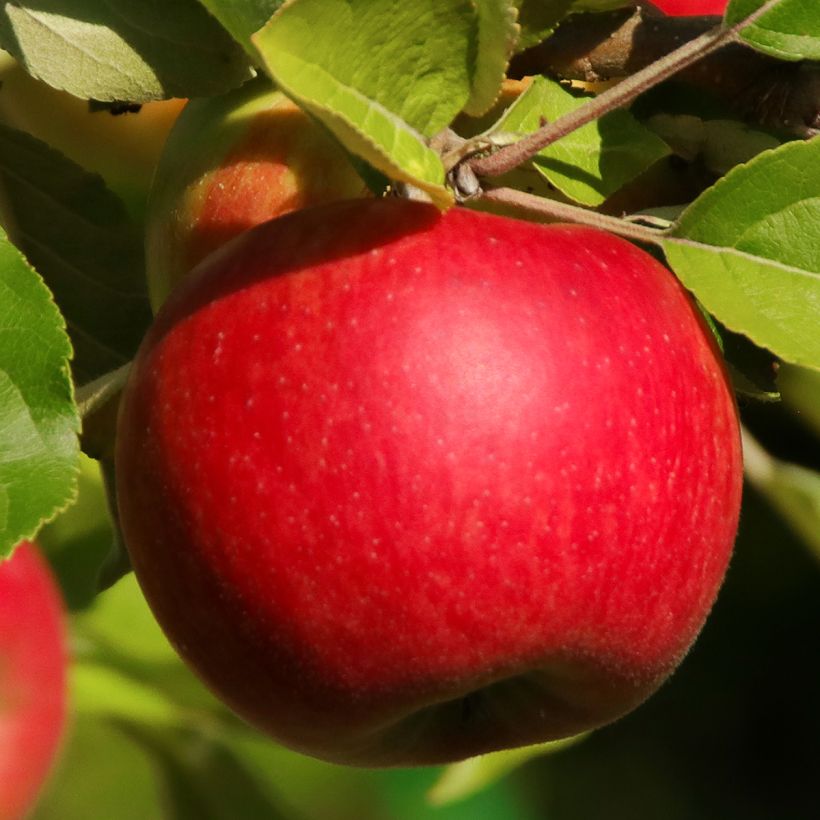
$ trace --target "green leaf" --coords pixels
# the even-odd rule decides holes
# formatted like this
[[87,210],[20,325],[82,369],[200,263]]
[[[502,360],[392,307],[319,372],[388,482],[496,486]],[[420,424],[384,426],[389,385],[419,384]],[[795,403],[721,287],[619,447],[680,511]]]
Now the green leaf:
[[[670,153],[667,144],[639,123],[628,111],[616,110],[577,130],[541,151],[534,160],[535,167],[553,185],[568,197],[585,205],[596,206],[659,159]],[[510,108],[495,128],[495,132],[522,134],[531,133],[540,127],[542,118],[552,121],[586,104],[588,98],[575,96],[557,82],[539,76]]]
[[161,726],[178,725],[184,721],[184,713],[155,686],[137,681],[114,668],[103,664],[79,660],[73,664],[71,670],[71,688],[73,695],[73,706],[77,713],[95,716],[126,716],[142,723]]
[[124,725],[124,730],[147,750],[160,766],[173,816],[185,820],[192,818],[199,820],[234,820],[238,818],[260,818],[271,820],[294,816],[282,808],[242,759],[216,737],[204,737],[197,732],[161,731],[135,722]]
[[202,4],[243,47],[256,60],[257,54],[251,43],[251,35],[263,27],[273,14],[283,4],[285,0],[199,0]]
[[249,63],[242,49],[196,0],[105,0],[18,0],[0,6],[0,45],[26,66],[30,73],[57,88],[63,89],[79,97],[108,101],[114,100],[143,101],[173,97],[206,96],[224,91],[239,84],[251,75]]
[[745,472],[748,479],[783,517],[796,534],[809,546],[820,561],[820,474],[813,470],[797,465],[781,461],[768,454],[752,436],[744,432],[743,441]]
[[464,0],[419,0],[411,4],[395,0],[291,0],[273,18],[258,39],[266,45],[266,54],[273,63],[279,57],[267,51],[276,48],[302,60],[306,69],[315,74],[327,73],[338,83],[352,89],[390,111],[427,138],[447,126],[469,97],[472,77],[465,58],[474,57],[477,40],[477,17],[473,4]]
[[121,201],[106,188],[101,178],[91,174],[28,134],[0,126],[0,183],[7,193],[6,207],[10,236],[49,285],[65,318],[75,353],[73,370],[76,381],[81,385],[130,361],[152,317],[146,291],[141,230],[130,221]]
[[[276,788],[272,787],[219,737],[203,732],[159,726],[151,722],[108,718],[81,710],[73,716],[57,768],[32,816],[32,820],[87,820],[92,817],[125,820],[235,820],[242,818],[269,820],[303,816],[288,813],[281,807]],[[111,696],[101,685],[97,692],[104,700]],[[278,772],[271,770],[266,778],[276,783]]]
[[70,722],[67,736],[55,771],[48,781],[45,792],[32,814],[32,820],[90,820],[94,818],[109,818],[119,820],[173,820],[168,815],[163,785],[153,756],[141,745],[124,733],[118,723],[78,713]]
[[[783,60],[820,60],[820,16],[817,12],[816,4],[808,0],[782,0],[778,4],[752,25],[744,28],[740,34],[741,38],[756,49]],[[727,9],[725,18],[728,25],[739,23],[763,5],[764,0],[732,0]]]
[[820,334],[817,327],[820,314],[820,140],[790,143],[760,155],[745,165],[737,167],[688,207],[663,245],[668,260],[677,275],[714,317],[731,329],[744,335],[788,361],[820,369]]
[[757,347],[745,336],[721,328],[719,332],[722,351],[728,368],[733,388],[738,395],[760,401],[778,401],[780,397],[776,381],[778,364],[774,356],[767,350]]
[[146,750],[161,777],[160,782],[173,809],[172,815],[184,818],[279,817],[278,811],[240,760],[222,744],[226,738],[255,734],[209,693],[191,671],[184,666],[158,627],[132,574],[98,597],[91,608],[73,617],[75,657],[70,678],[75,719],[82,723],[112,724]]
[[537,757],[560,752],[588,736],[584,734],[560,740],[496,752],[468,759],[446,767],[438,780],[428,792],[427,798],[433,805],[442,806],[465,799],[486,788],[504,777],[516,768]]
[[[151,719],[154,724],[194,727],[215,731],[242,725],[229,709],[215,698],[183,663],[162,632],[147,604],[134,576],[130,574],[96,597],[92,606],[76,614],[73,620],[75,643],[75,664],[86,666],[90,693],[83,696],[83,707],[86,711],[104,714],[113,719]],[[120,691],[107,699],[94,697],[95,680],[110,678],[113,688]],[[151,700],[140,697],[139,692],[152,693]],[[134,700],[130,702],[127,693],[133,688]]]
[[471,96],[464,108],[464,113],[470,116],[479,116],[489,110],[498,98],[504,77],[519,34],[519,27],[516,23],[517,10],[512,0],[477,0],[479,22],[477,62]]
[[782,366],[778,373],[777,381],[784,403],[795,412],[798,418],[820,438],[820,372],[787,364]]
[[769,500],[787,521],[792,528],[814,552],[820,560],[820,473],[794,464],[777,463],[766,486],[766,495]]
[[664,114],[653,115],[645,123],[648,128],[657,134],[679,155],[690,161],[700,160],[706,169],[718,175],[723,175],[737,165],[748,161],[763,151],[778,147],[783,141],[770,134],[734,120],[718,119],[705,119],[687,114]]
[[549,36],[561,20],[570,13],[587,11],[596,12],[609,10],[630,4],[630,0],[517,0],[516,4],[519,10],[519,21],[521,28],[521,34],[516,47],[516,51],[522,51],[541,42]]
[[[109,588],[126,575],[133,569],[122,531],[117,503],[115,462],[112,454],[101,459],[100,465],[103,483],[106,494],[107,505],[111,512],[112,534],[109,550],[100,568],[97,578],[97,586],[99,591]],[[116,438],[115,430],[111,437]]]
[[76,490],[79,420],[73,400],[68,366],[71,350],[64,323],[47,289],[0,228],[0,418],[0,557],[7,555],[20,540],[32,537],[43,522],[51,518],[73,500]]
[[84,647],[83,656],[96,662],[118,667],[120,660],[127,658],[138,667],[163,666],[179,662],[178,657],[155,620],[133,575],[129,575],[117,582],[114,586],[97,596],[91,608],[75,616],[74,629]]
[[411,4],[394,0],[292,0],[278,11],[264,29],[252,38],[271,76],[284,91],[325,124],[353,154],[359,155],[388,177],[420,186],[444,205],[451,199],[443,187],[445,173],[438,155],[427,146],[426,140],[447,125],[470,99],[478,38],[478,19],[474,5],[466,0],[420,0]]
[[572,4],[572,0],[518,0],[517,4],[519,12],[518,19],[521,29],[520,36],[516,46],[516,51],[522,51],[544,40],[567,13]]

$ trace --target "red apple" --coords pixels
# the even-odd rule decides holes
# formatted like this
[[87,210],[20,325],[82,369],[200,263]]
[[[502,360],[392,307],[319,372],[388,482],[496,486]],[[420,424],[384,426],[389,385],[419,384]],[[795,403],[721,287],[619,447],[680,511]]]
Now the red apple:
[[152,304],[158,308],[175,284],[201,259],[239,233],[266,220],[306,206],[367,195],[367,187],[338,143],[321,127],[263,77],[221,97],[191,101],[182,112],[170,136],[156,174],[149,204],[146,239],[147,273]]
[[62,600],[47,565],[32,545],[26,543],[19,546],[10,559],[0,564],[0,819],[11,820],[23,817],[33,804],[51,767],[58,748],[64,724],[66,705],[66,650]]
[[287,745],[323,759],[358,765],[430,764],[568,735],[606,723],[636,707],[672,672],[701,628],[725,571],[737,525],[742,473],[736,408],[715,343],[691,300],[668,271],[647,254],[617,237],[579,226],[544,226],[458,209],[442,216],[430,205],[390,199],[352,201],[304,210],[256,227],[208,259],[166,304],[139,351],[123,401],[118,431],[117,469],[121,520],[136,573],[156,616],[183,657],[238,714]]
[[651,0],[652,4],[669,16],[723,15],[730,0]]

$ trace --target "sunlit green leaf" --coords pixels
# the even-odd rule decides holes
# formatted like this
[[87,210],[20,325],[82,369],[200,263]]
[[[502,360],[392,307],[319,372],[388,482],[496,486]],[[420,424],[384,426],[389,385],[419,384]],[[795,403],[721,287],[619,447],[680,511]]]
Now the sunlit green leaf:
[[435,805],[441,806],[466,799],[504,777],[516,768],[537,757],[557,753],[582,740],[587,735],[577,735],[566,739],[496,752],[468,759],[451,765],[446,768],[439,779],[428,793],[428,800]]
[[820,141],[794,142],[764,153],[730,173],[702,195],[684,213],[664,247],[668,260],[679,277],[695,294],[701,303],[727,327],[748,336],[757,344],[794,363],[820,368],[820,334],[817,327],[820,314]]
[[511,55],[514,49],[520,29],[516,22],[517,13],[513,0],[477,0],[477,7],[479,18],[478,48],[476,58],[477,62],[471,95],[463,110],[469,116],[479,116],[484,113],[491,107],[498,97]]
[[21,540],[32,536],[43,522],[51,518],[72,500],[76,491],[79,421],[73,399],[68,367],[71,350],[64,323],[47,288],[0,229],[0,408],[0,558]]
[[[662,140],[639,123],[628,111],[616,110],[577,130],[541,151],[534,159],[535,167],[547,180],[568,197],[585,205],[597,205],[656,161],[669,153],[669,148]],[[538,129],[543,122],[552,121],[586,104],[588,98],[576,96],[556,82],[539,76],[508,110],[494,130],[511,135],[530,133]]]
[[768,454],[755,439],[745,432],[744,437],[744,458],[746,475],[749,480],[766,498],[769,502],[783,517],[794,531],[813,551],[820,561],[820,473],[802,466],[781,461]]
[[[776,6],[766,13],[754,24],[743,29],[740,35],[742,39],[759,50],[785,60],[820,60],[820,17],[817,13],[817,5],[811,0],[781,0]],[[764,0],[732,0],[728,7],[725,15],[727,24],[733,25],[743,20],[764,4]]]
[[0,4],[0,45],[25,65],[32,74],[51,85],[83,98],[137,101],[218,93],[239,84],[250,76],[249,64],[242,49],[195,0],[115,0],[19,0]]
[[283,4],[284,0],[199,0],[224,27],[251,55],[255,57],[255,52],[250,40],[251,35],[260,29],[278,8]]
[[412,183],[429,192],[442,205],[451,200],[443,187],[444,170],[438,155],[428,147],[425,141],[446,126],[470,99],[478,38],[478,17],[474,6],[465,0],[425,0],[411,4],[388,0],[295,0],[283,6],[253,41],[263,57],[266,68],[280,87],[321,121],[338,137],[348,150],[361,157],[390,178]]

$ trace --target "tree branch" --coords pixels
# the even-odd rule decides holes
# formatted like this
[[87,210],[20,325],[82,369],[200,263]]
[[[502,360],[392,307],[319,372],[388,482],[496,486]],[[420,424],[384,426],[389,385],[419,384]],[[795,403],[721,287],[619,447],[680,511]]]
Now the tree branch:
[[[719,22],[719,18],[711,16],[682,18],[657,16],[650,11],[639,9],[620,9],[610,13],[572,15],[546,41],[514,57],[508,74],[512,78],[544,73],[562,79],[603,82],[632,75],[707,32]],[[675,79],[711,92],[749,122],[809,137],[820,128],[820,66],[813,63],[786,63],[764,55],[738,43],[730,43],[676,74]]]
[[661,245],[664,231],[589,210],[579,206],[527,193],[513,188],[502,187],[487,190],[482,193],[480,199],[487,202],[499,204],[550,219],[576,223],[611,232],[631,240],[647,244]]

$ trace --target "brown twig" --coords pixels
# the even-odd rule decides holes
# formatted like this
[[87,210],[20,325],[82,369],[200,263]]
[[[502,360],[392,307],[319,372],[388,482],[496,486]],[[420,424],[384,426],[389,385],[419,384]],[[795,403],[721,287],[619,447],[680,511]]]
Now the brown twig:
[[527,193],[513,188],[502,187],[484,191],[480,200],[502,205],[551,219],[583,224],[619,235],[631,240],[643,243],[660,245],[664,234],[661,230],[603,214],[564,202]]

